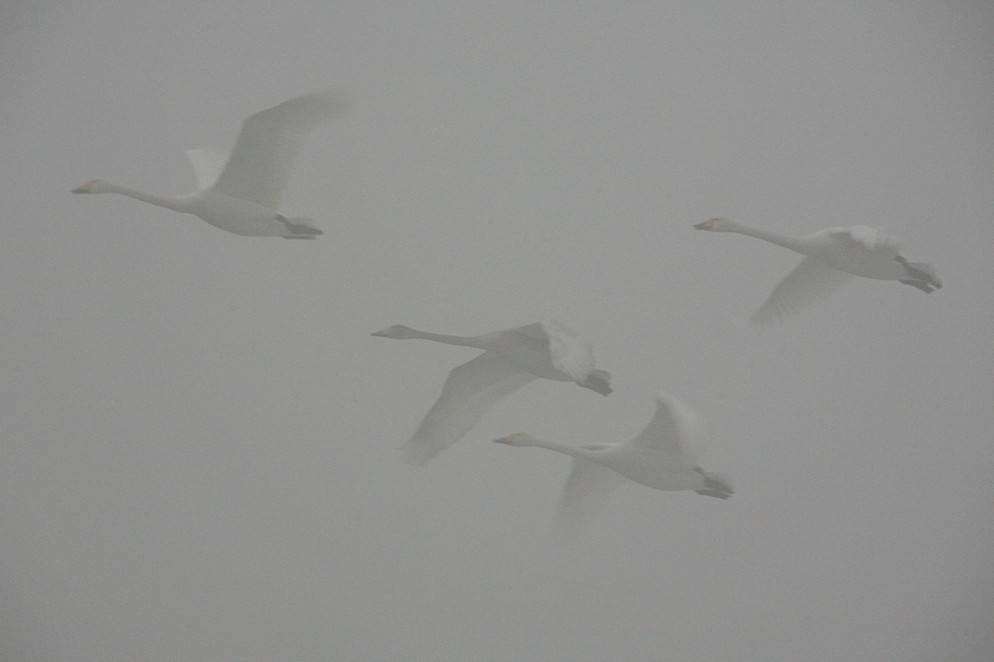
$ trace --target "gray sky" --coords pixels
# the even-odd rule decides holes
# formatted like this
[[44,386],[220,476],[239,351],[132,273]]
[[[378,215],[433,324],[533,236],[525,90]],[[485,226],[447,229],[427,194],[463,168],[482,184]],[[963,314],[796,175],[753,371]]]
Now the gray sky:
[[[0,244],[0,537],[0,658],[7,660],[833,660],[990,660],[994,654],[994,495],[991,223],[994,206],[994,11],[988,3],[388,3],[14,3],[0,10],[0,140],[5,238]],[[316,217],[327,233],[315,243],[238,237],[172,212],[116,196],[76,197],[68,191],[94,176],[165,194],[195,188],[183,149],[232,143],[243,116],[329,84],[351,87],[356,105],[307,142],[284,200],[286,213]],[[468,436],[424,468],[403,465],[398,451],[437,396],[448,371],[474,354],[456,347],[369,337],[393,322],[446,333],[475,334],[557,316],[590,339],[616,390],[608,399],[563,383],[536,382],[496,406]],[[691,401],[715,427],[701,464],[732,475],[738,492],[728,501],[626,485],[577,546],[556,547],[548,528],[569,460],[555,453],[490,444],[516,430],[574,444],[627,440],[650,418],[659,388]],[[695,232],[690,225],[717,214],[790,234],[855,223],[882,226],[902,239],[908,259],[934,262],[946,287],[930,296],[892,282],[858,280],[798,319],[763,333],[743,324],[799,257],[751,238]]]

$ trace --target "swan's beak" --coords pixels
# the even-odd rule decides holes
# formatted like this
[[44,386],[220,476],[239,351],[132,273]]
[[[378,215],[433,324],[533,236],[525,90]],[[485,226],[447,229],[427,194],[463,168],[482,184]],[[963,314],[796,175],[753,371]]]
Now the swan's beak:
[[90,193],[90,188],[91,184],[88,183],[70,191],[75,194]]
[[710,219],[694,225],[692,228],[702,230],[709,230],[712,224],[712,219]]
[[511,444],[513,435],[508,435],[508,436],[496,439],[493,440],[494,443],[509,444]]
[[387,337],[387,330],[385,329],[383,330],[372,333],[371,332],[371,336],[383,337]]

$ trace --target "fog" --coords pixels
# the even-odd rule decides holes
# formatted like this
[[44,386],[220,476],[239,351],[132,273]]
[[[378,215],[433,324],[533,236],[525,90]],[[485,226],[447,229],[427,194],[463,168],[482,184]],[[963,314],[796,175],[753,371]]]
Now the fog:
[[[0,605],[0,660],[37,660],[990,660],[994,655],[994,567],[992,283],[994,9],[987,3],[249,3],[11,3],[0,9],[0,135],[4,239],[0,244]],[[207,145],[231,148],[242,118],[304,92],[330,87],[350,90],[352,108],[308,137],[283,200],[284,214],[314,217],[326,234],[312,242],[235,236],[183,215],[118,196],[72,196],[70,190],[95,176],[157,193],[189,193],[196,183],[182,150]],[[471,335],[558,318],[589,339],[615,390],[608,398],[568,383],[538,380],[498,403],[467,436],[423,467],[403,464],[400,450],[438,396],[446,375],[476,350],[369,336],[395,322],[442,333]],[[728,501],[625,484],[576,544],[558,546],[549,528],[570,458],[544,450],[492,444],[491,439],[520,431],[571,445],[629,440],[650,419],[658,389],[683,397],[711,421],[701,465],[731,475],[737,491]],[[907,259],[934,263],[945,287],[930,295],[897,283],[858,279],[788,323],[760,331],[746,321],[800,256],[752,238],[694,231],[692,225],[717,214],[790,235],[853,223],[882,227],[902,240]]]

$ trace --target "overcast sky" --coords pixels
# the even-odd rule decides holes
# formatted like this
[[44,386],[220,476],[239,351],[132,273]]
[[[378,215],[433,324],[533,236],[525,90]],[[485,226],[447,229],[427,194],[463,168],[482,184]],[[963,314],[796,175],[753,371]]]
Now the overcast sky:
[[[122,3],[7,2],[0,11],[0,140],[4,236],[0,252],[0,659],[13,661],[146,660],[880,660],[994,659],[994,367],[991,247],[994,239],[994,10],[988,2],[514,3]],[[158,193],[184,193],[196,186],[183,149],[231,145],[244,116],[328,85],[350,88],[355,106],[308,139],[284,199],[284,213],[317,218],[326,234],[314,243],[238,237],[186,216],[118,196],[72,196],[69,190],[95,177]],[[468,336],[555,317],[589,338],[616,391],[606,398],[568,383],[538,381],[498,404],[468,436],[423,468],[404,465],[399,451],[438,394],[449,370],[475,355],[466,348],[369,336],[391,323]],[[627,484],[577,545],[556,546],[549,525],[570,460],[556,453],[491,444],[490,439],[519,431],[575,445],[628,440],[650,419],[657,389],[685,398],[709,418],[714,433],[699,454],[703,467],[732,475],[737,492],[727,501]],[[761,332],[744,323],[799,256],[751,238],[693,231],[692,224],[716,215],[795,235],[852,223],[880,226],[901,238],[908,259],[933,262],[945,286],[931,296],[897,283],[859,279],[788,324]]]

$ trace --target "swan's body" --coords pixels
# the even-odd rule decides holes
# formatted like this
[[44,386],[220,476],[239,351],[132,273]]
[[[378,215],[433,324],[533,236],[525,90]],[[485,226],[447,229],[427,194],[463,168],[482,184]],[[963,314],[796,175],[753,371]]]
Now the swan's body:
[[644,429],[630,441],[607,445],[573,446],[539,439],[525,433],[513,434],[494,441],[515,446],[536,446],[570,455],[574,458],[572,471],[564,486],[556,518],[557,524],[565,534],[574,535],[584,528],[605,503],[610,493],[627,479],[658,490],[692,490],[700,494],[726,499],[734,492],[730,480],[723,474],[706,472],[698,465],[689,447],[700,442],[704,435],[704,420],[681,400],[664,393],[656,395],[657,405],[655,415]]
[[215,227],[243,236],[273,236],[311,239],[323,233],[309,219],[289,218],[279,213],[278,209],[295,159],[305,136],[312,129],[347,107],[346,98],[329,90],[301,96],[255,114],[245,120],[230,157],[211,149],[188,150],[186,154],[194,168],[199,190],[192,194],[180,196],[159,195],[140,191],[101,180],[93,180],[76,189],[72,193],[116,193],[179,212],[193,214]]
[[713,218],[693,226],[697,229],[719,232],[735,232],[767,241],[805,255],[805,259],[778,284],[770,296],[753,317],[753,323],[766,325],[790,316],[811,302],[828,296],[853,276],[885,280],[895,280],[915,287],[927,293],[939,288],[943,285],[930,264],[910,262],[899,254],[900,246],[894,237],[877,228],[862,226],[828,228],[805,236],[795,237],[742,225],[725,218]]
[[399,339],[421,339],[482,349],[484,353],[452,370],[447,378],[440,397],[429,411],[409,442],[404,447],[405,462],[423,464],[462,437],[501,399],[537,378],[574,382],[581,386],[605,395],[611,393],[609,373],[595,368],[593,352],[589,343],[559,322],[547,321],[471,337],[445,335],[415,330],[402,325],[395,325],[371,335]]

